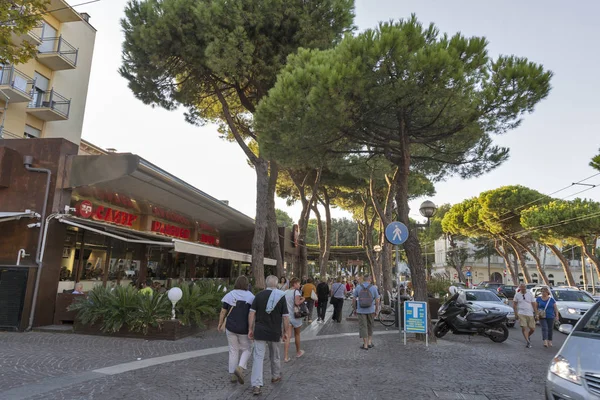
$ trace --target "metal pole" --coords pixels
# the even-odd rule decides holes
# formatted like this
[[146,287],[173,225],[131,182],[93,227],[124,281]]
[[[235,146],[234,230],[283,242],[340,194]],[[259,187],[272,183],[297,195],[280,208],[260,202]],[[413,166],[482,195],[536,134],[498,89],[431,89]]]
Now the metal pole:
[[582,245],[581,255],[582,269],[582,274],[583,280],[584,290],[588,290],[587,281],[586,263],[585,262],[586,259],[584,250]]
[[487,252],[488,270],[488,281],[491,281],[491,262],[490,247],[489,249],[490,244],[488,243],[486,246]]

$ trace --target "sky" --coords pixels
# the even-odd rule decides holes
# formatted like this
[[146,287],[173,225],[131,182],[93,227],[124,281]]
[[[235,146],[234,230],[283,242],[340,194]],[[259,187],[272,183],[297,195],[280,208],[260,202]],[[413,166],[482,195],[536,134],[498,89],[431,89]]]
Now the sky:
[[[432,0],[357,0],[355,23],[360,31],[376,27],[378,22],[408,18],[413,12],[424,24],[435,23],[441,32],[452,34],[460,31],[467,36],[486,36],[490,55],[509,54],[525,57],[553,71],[552,90],[548,98],[540,103],[532,114],[526,115],[520,127],[496,138],[496,143],[510,148],[510,159],[494,171],[476,179],[463,180],[456,177],[436,184],[436,195],[430,199],[437,204],[456,203],[485,191],[505,185],[519,184],[550,194],[593,175],[595,171],[587,165],[600,147],[600,121],[597,117],[600,106],[600,53],[598,49],[600,2],[592,1],[568,2],[556,0],[506,0],[493,2],[477,0],[436,1]],[[120,25],[126,0],[101,0],[96,3],[74,7],[80,12],[88,12],[97,34],[82,137],[99,146],[137,154],[216,198],[229,201],[231,206],[252,217],[255,213],[256,175],[238,145],[220,139],[215,126],[196,127],[185,122],[182,110],[170,111],[145,105],[135,98],[118,72],[121,61],[121,47],[123,36]],[[277,199],[276,206],[286,211],[297,221],[301,210],[299,204],[288,208],[284,199]],[[573,186],[554,195],[559,198],[572,199],[571,195],[589,187]],[[578,195],[600,201],[600,186]],[[411,217],[419,219],[418,207],[424,198],[411,202]],[[333,217],[350,217],[344,210],[332,210]],[[600,185],[600,175],[583,183]]]

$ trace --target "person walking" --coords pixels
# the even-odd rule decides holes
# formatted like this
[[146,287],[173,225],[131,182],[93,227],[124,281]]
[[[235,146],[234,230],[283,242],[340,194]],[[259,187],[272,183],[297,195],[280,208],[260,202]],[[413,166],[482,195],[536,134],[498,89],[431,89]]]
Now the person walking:
[[289,282],[286,277],[282,276],[280,279],[279,283],[277,288],[280,290],[285,291],[289,289]]
[[229,349],[229,372],[231,382],[238,382],[244,385],[244,372],[251,354],[251,345],[248,335],[249,329],[248,320],[250,308],[255,296],[248,289],[249,282],[247,277],[242,275],[237,278],[234,285],[234,289],[226,294],[222,300],[222,308],[219,319],[218,329],[219,333],[225,331],[227,337]]
[[290,343],[293,331],[295,339],[296,357],[299,358],[303,356],[305,351],[301,350],[300,332],[301,334],[302,318],[295,318],[295,308],[304,302],[305,298],[301,296],[300,290],[300,280],[297,278],[292,278],[290,282],[290,288],[285,293],[286,302],[289,315],[289,328],[287,332],[287,338],[284,343],[284,362],[290,362],[289,351]]
[[317,312],[318,318],[317,322],[324,322],[325,317],[328,303],[330,290],[328,285],[326,281],[321,281],[317,286],[317,291],[318,303]]
[[316,297],[316,288],[313,282],[313,277],[308,277],[306,283],[302,288],[302,295],[305,299],[308,309],[308,314],[306,318],[307,323],[312,323],[312,315],[315,301],[313,297],[317,298]]
[[552,347],[554,321],[559,319],[559,313],[555,299],[551,296],[549,288],[545,287],[541,289],[541,296],[536,299],[539,320],[542,330],[543,343],[544,347]]
[[536,323],[535,320],[537,313],[538,304],[535,300],[531,292],[527,291],[526,284],[521,283],[518,290],[513,299],[513,306],[515,313],[515,318],[519,320],[523,335],[526,341],[526,348],[531,348],[530,336],[535,332]]
[[331,290],[331,302],[334,307],[333,320],[341,324],[342,318],[342,313],[345,295],[346,291],[345,286],[342,282],[342,278],[338,276],[335,283],[333,283]]
[[369,275],[365,275],[362,282],[355,288],[353,302],[353,308],[357,313],[359,325],[359,335],[363,340],[363,344],[360,349],[368,350],[374,347],[372,342],[374,317],[379,310],[380,304],[380,298],[377,286],[371,283],[371,278]]
[[261,395],[263,383],[263,364],[266,350],[268,346],[271,369],[272,383],[281,382],[281,360],[278,342],[282,339],[286,342],[289,328],[289,315],[284,292],[277,289],[278,280],[276,276],[271,275],[266,278],[267,288],[256,295],[250,309],[249,317],[249,330],[248,335],[249,339],[254,340],[253,361],[251,380],[254,395]]

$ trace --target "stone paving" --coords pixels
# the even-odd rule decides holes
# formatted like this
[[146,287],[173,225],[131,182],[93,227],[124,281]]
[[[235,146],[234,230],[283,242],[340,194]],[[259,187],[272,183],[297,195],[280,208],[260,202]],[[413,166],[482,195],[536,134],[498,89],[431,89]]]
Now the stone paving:
[[[483,399],[542,399],[547,366],[566,336],[555,332],[555,349],[542,348],[538,330],[534,342],[534,349],[525,350],[519,328],[511,329],[508,341],[500,345],[482,337],[448,336],[427,348],[411,339],[405,348],[401,336],[393,328],[386,332],[383,326],[376,324],[375,348],[368,351],[360,350],[358,336],[347,336],[357,331],[357,322],[344,321],[340,324],[329,321],[323,325],[316,336],[302,343],[307,355],[283,365],[283,382],[271,385],[268,362],[265,366],[265,385],[261,399],[321,399],[326,400],[345,399],[441,399],[460,398]],[[59,386],[48,392],[18,397],[38,400],[121,399],[253,399],[248,375],[246,385],[230,384],[227,373],[227,352],[211,354],[110,375],[87,377],[82,381],[78,378],[92,370],[145,358],[212,348],[226,345],[225,336],[209,330],[197,338],[188,338],[175,342],[153,341],[68,334],[34,333],[0,333],[0,400],[9,399],[7,390],[13,388],[26,390],[36,382],[56,382]]]

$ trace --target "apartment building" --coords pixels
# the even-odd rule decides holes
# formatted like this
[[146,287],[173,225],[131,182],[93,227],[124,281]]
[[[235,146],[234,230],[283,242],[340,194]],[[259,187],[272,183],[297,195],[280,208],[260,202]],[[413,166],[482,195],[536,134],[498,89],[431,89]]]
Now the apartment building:
[[13,34],[12,40],[17,44],[27,41],[35,44],[38,48],[37,56],[26,63],[17,65],[0,65],[0,138],[64,138],[78,145],[80,144],[96,31],[89,23],[89,14],[79,13],[63,0],[51,0],[40,25],[24,35]]

